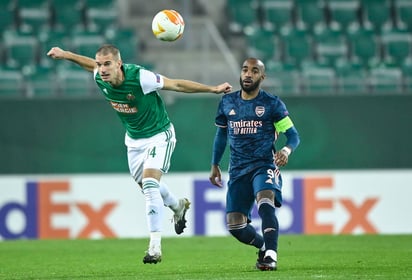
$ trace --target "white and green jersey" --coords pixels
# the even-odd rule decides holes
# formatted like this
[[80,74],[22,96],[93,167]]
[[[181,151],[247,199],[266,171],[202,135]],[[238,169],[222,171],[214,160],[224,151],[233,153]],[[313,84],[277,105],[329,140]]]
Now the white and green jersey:
[[122,64],[125,79],[121,85],[114,87],[109,83],[103,81],[97,71],[94,72],[94,78],[98,86],[108,102],[109,102],[120,118],[129,136],[134,139],[147,138],[159,133],[167,130],[170,125],[170,120],[166,111],[164,103],[157,90],[163,88],[163,80],[162,76],[147,70],[138,65],[132,64]]

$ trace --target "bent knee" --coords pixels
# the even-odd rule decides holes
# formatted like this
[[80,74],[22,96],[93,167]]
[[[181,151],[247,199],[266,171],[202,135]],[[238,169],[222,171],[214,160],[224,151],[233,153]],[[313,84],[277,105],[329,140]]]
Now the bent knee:
[[232,227],[237,227],[240,225],[247,224],[247,217],[243,214],[239,212],[230,212],[232,213],[227,213],[226,218],[227,225],[229,229]]

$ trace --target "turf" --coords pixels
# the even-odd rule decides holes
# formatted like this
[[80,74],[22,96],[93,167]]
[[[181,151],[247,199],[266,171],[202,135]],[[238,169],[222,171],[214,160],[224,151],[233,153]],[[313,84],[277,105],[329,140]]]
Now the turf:
[[259,271],[255,269],[256,252],[254,248],[239,243],[231,237],[183,237],[163,239],[163,262],[156,264],[143,264],[142,260],[147,244],[147,239],[72,240],[0,241],[0,279],[168,279],[255,279],[342,279],[412,279],[412,235],[343,235],[333,236],[301,235],[284,235],[280,237],[279,252],[279,269],[275,271]]

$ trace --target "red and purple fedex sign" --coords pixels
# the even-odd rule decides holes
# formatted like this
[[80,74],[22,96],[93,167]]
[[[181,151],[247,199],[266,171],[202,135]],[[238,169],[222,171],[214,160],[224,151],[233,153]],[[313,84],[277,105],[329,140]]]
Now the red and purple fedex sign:
[[[57,202],[52,199],[52,195],[65,195],[70,194],[70,183],[67,181],[40,181],[36,182],[27,182],[24,191],[24,202],[10,201],[0,206],[0,236],[4,239],[46,239],[50,238],[57,239],[65,239],[73,237],[78,238],[87,238],[91,237],[93,233],[97,232],[105,237],[115,237],[115,233],[106,222],[105,218],[117,205],[113,202],[106,202],[97,209],[88,202],[83,202],[79,201],[73,202]],[[53,223],[53,219],[57,216],[71,216],[73,211],[79,211],[87,222],[75,234],[75,236],[71,236],[70,227],[58,227]],[[8,222],[10,215],[17,212],[24,217],[21,228],[12,230]]]
[[[128,174],[97,175],[76,175],[60,177],[43,176],[37,179],[27,179],[23,176],[0,176],[0,240],[9,239],[57,239],[80,238],[101,238],[110,237],[125,238],[148,237],[146,222],[144,197],[135,183]],[[392,217],[403,217],[409,210],[410,198],[412,194],[412,172],[407,171],[364,171],[360,172],[340,171],[322,173],[313,172],[283,173],[283,206],[276,210],[279,218],[280,232],[295,234],[369,234],[384,233],[393,234],[412,233],[412,223],[405,223],[403,219],[396,219]],[[186,217],[188,222],[183,236],[200,235],[227,235],[225,216],[225,205],[226,187],[220,188],[211,185],[207,179],[208,174],[185,173],[181,174],[168,174],[163,177],[177,197],[188,197],[192,203]],[[174,228],[166,217],[163,226],[163,236],[175,236]],[[260,220],[255,208],[252,214],[252,223],[257,229],[260,225]]]
[[[276,211],[282,211],[286,210],[289,214],[289,224],[285,227],[280,220],[280,232],[297,234],[301,233],[310,234],[332,234],[337,233],[348,234],[353,233],[355,229],[360,229],[365,233],[372,234],[377,233],[377,229],[371,220],[369,220],[368,215],[373,208],[377,205],[379,199],[375,197],[368,197],[359,203],[356,203],[350,198],[341,197],[337,198],[318,198],[317,193],[321,191],[333,189],[334,185],[332,177],[318,177],[316,178],[293,178],[291,188],[292,194],[290,198],[283,198],[283,207]],[[206,216],[209,212],[216,211],[225,211],[225,205],[220,201],[213,201],[207,200],[206,192],[217,188],[206,181],[195,181],[194,195],[195,213],[195,235],[206,235]],[[332,211],[336,207],[343,208],[347,217],[343,224],[337,232],[332,223],[322,223],[317,220],[318,213]],[[252,222],[259,219],[256,209],[252,213]],[[221,221],[225,225],[224,215]]]

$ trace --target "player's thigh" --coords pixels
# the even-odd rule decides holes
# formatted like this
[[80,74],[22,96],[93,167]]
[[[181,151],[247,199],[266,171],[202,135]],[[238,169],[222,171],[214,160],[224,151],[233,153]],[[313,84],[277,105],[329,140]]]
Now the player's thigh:
[[281,193],[282,185],[282,180],[281,175],[278,169],[273,169],[270,167],[268,168],[262,168],[256,171],[253,180],[253,187],[257,202],[258,201],[263,198],[268,198],[275,202],[276,207],[280,207],[282,203],[282,191]]
[[176,144],[175,132],[173,126],[172,126],[166,131],[158,134],[148,139],[146,145],[146,155],[143,166],[143,169],[154,169],[159,170],[163,173],[167,173],[170,167],[171,158]]
[[241,213],[250,220],[250,214],[254,204],[255,199],[252,185],[252,181],[250,180],[249,176],[243,176],[234,180],[229,180],[227,193],[226,200],[226,211],[229,215],[229,213]]
[[142,176],[143,170],[143,164],[145,156],[145,151],[143,147],[139,147],[136,146],[132,147],[128,147],[127,150],[127,156],[129,169],[130,173],[134,179],[137,183],[141,183]]

